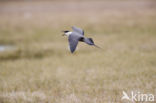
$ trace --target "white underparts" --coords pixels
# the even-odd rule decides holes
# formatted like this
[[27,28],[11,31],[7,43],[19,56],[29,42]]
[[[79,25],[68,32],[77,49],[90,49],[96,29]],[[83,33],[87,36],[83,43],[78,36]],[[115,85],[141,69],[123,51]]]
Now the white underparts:
[[64,34],[68,36],[71,34],[72,34],[72,32],[68,32]]

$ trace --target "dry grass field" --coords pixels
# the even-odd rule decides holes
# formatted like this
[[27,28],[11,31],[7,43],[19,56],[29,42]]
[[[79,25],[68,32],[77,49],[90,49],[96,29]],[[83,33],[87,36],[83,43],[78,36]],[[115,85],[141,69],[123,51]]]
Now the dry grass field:
[[[11,48],[0,52],[0,103],[126,103],[121,100],[123,90],[129,93],[132,91],[138,91],[142,93],[151,93],[156,95],[156,0],[121,0],[101,1],[103,0],[95,1],[84,1],[47,1],[43,2],[19,1],[14,2],[4,1],[0,1],[0,46],[10,46]],[[62,36],[62,30],[70,30],[73,25],[83,28],[87,37],[92,37],[97,45],[103,49],[101,50],[79,42],[77,51],[73,54],[70,53],[68,49],[68,39]],[[131,103],[132,102],[126,101],[126,102]]]

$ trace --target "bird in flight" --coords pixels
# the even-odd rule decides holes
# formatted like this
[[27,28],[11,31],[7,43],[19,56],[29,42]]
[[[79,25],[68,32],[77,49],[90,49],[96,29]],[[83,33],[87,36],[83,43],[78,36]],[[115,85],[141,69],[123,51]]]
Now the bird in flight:
[[92,38],[88,38],[84,37],[84,30],[81,29],[77,27],[73,26],[72,27],[72,32],[70,31],[65,30],[67,31],[62,31],[64,32],[63,36],[67,36],[68,38],[70,49],[71,53],[73,53],[75,51],[79,41],[82,42],[84,42],[89,45],[94,46],[100,48],[98,46],[94,44],[94,42]]

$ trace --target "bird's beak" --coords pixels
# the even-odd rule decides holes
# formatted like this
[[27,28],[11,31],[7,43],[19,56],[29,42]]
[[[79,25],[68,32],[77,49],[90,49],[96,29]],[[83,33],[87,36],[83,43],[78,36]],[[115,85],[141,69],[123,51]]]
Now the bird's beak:
[[65,36],[65,34],[62,34],[62,36]]
[[[65,36],[65,34],[62,34],[62,36]],[[65,31],[60,31],[63,32]]]

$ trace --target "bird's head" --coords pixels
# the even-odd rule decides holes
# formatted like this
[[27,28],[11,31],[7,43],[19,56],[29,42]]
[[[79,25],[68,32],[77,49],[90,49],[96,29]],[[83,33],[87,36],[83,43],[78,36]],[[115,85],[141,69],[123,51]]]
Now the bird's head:
[[73,32],[71,32],[67,30],[62,32],[65,33],[61,36],[68,36]]

